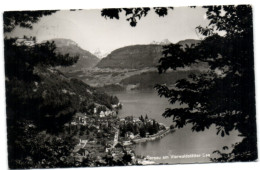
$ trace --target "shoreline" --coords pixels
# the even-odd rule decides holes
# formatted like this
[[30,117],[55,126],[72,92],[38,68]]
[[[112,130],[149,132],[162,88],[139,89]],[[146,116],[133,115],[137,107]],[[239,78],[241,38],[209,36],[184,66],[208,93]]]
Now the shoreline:
[[[156,140],[162,138],[170,133],[176,131],[173,129],[168,128],[170,127],[166,127],[166,130],[163,131],[151,136],[144,138],[136,139],[132,140],[132,144],[135,145],[141,143],[143,143]],[[157,163],[153,160],[149,159],[146,155],[146,157],[138,159],[138,163],[142,165],[156,165]]]
[[134,144],[142,143],[155,140],[161,138],[165,136],[171,132],[174,132],[174,130],[169,128],[170,127],[166,127],[166,130],[163,131],[156,134],[152,135],[148,137],[142,138],[134,139],[130,142],[134,142],[132,143]]

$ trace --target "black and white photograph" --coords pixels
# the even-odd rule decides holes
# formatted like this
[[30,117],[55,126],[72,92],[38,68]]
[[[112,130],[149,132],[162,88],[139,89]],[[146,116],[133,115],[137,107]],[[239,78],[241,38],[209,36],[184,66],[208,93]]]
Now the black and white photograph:
[[144,7],[123,7],[119,8],[79,9],[7,10],[2,13],[3,23],[3,57],[5,90],[5,104],[7,153],[8,167],[12,169],[28,169],[127,166],[162,165],[239,162],[254,162],[258,160],[257,137],[254,48],[254,33],[253,6],[249,4],[219,5]]

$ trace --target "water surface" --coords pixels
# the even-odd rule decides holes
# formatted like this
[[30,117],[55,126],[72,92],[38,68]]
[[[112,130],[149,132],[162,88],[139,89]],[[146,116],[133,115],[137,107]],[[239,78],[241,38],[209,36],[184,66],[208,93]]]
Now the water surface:
[[[150,156],[157,163],[167,163],[171,164],[176,163],[183,163],[206,162],[210,162],[210,157],[217,156],[211,153],[215,150],[221,150],[223,146],[231,147],[231,145],[242,140],[242,138],[238,136],[238,132],[236,131],[231,132],[229,136],[223,137],[216,135],[216,127],[213,125],[208,129],[202,132],[191,132],[191,124],[181,129],[177,129],[176,132],[167,135],[161,139],[145,143],[137,144],[135,148],[136,154],[143,156]],[[119,117],[123,117],[130,116],[138,117],[142,115],[144,116],[147,114],[149,118],[153,118],[157,121],[163,123],[169,127],[172,123],[172,118],[165,118],[161,115],[167,107],[181,107],[177,104],[171,106],[168,102],[167,99],[159,97],[156,91],[152,90],[146,91],[128,91],[112,93],[118,97],[123,106],[119,113]],[[178,156],[182,156],[186,154],[191,158],[178,158]]]

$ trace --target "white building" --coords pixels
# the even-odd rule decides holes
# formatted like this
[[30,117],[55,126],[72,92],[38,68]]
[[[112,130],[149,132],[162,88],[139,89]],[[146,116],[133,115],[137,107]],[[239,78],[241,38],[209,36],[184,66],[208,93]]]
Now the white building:
[[100,114],[100,118],[103,117],[105,117],[105,112],[101,111]]

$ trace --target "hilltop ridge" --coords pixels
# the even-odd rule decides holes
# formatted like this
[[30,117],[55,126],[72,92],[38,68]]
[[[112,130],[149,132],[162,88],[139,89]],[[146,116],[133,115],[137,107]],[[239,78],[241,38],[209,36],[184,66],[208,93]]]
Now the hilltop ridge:
[[[106,57],[100,60],[96,67],[101,68],[120,68],[135,69],[139,69],[149,67],[156,67],[160,58],[164,56],[162,54],[163,46],[171,43],[170,42],[170,41],[166,39],[162,43],[152,42],[152,44],[142,45],[133,45],[120,48],[113,51]],[[177,43],[184,46],[186,45],[190,46],[191,44],[195,44],[195,45],[201,41],[199,40],[189,39],[181,41]]]
[[56,46],[56,50],[54,50],[58,53],[63,54],[63,55],[68,53],[71,57],[75,56],[79,56],[78,62],[77,63],[73,65],[68,67],[60,68],[61,71],[65,71],[65,72],[69,71],[73,71],[78,70],[84,68],[89,68],[93,67],[98,63],[100,59],[98,57],[86,50],[81,48],[77,43],[72,40],[68,39],[60,38],[56,38],[58,39],[52,39],[44,41],[45,42],[47,41],[54,42]]

